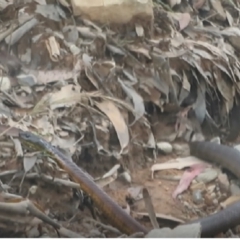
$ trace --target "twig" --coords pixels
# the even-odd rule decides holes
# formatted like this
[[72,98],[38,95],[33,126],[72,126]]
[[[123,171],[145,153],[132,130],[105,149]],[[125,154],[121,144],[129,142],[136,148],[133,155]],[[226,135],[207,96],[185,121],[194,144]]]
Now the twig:
[[85,220],[93,223],[96,225],[98,225],[104,229],[112,232],[117,234],[121,234],[121,232],[117,229],[111,226],[103,224],[103,223],[97,221],[97,220],[89,218],[88,218]]
[[38,218],[44,222],[47,223],[56,229],[61,235],[65,237],[78,238],[84,238],[81,235],[71,231],[63,227],[58,223],[52,219],[48,217],[45,213],[38,209],[30,200],[26,199],[26,200],[20,202],[8,203],[4,202],[0,202],[0,212],[6,212],[18,214],[23,215],[29,215],[29,213]]

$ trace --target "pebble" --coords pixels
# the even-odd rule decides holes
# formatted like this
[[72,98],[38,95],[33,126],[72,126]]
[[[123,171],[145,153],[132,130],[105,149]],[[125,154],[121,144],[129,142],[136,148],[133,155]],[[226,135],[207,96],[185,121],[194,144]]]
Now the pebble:
[[90,237],[93,238],[97,237],[97,238],[103,235],[101,233],[98,229],[91,229],[89,233]]
[[210,194],[211,193],[216,189],[216,185],[212,185],[208,187],[207,190]]
[[212,199],[216,198],[216,193],[214,192],[213,191],[210,195],[210,196]]
[[221,144],[221,139],[218,137],[214,137],[216,138],[211,139],[211,142],[218,143],[216,144]]
[[26,86],[32,87],[33,86],[36,84],[36,77],[31,74],[27,75],[25,74],[21,74],[17,76],[18,83],[21,85]]
[[189,146],[188,144],[178,144],[176,143],[172,145],[173,147],[174,152],[178,155],[183,156],[188,156],[190,155],[190,151]]
[[212,206],[213,205],[213,201],[211,197],[209,195],[205,195],[205,204],[208,206]]
[[207,169],[203,172],[199,174],[196,178],[197,181],[199,182],[208,183],[212,181],[217,178],[218,174],[218,172],[214,169],[209,169],[211,168]]
[[36,226],[30,229],[30,230],[26,232],[27,237],[30,238],[34,238],[39,237],[40,233],[39,234],[38,227]]
[[167,154],[172,153],[173,149],[172,145],[170,143],[166,142],[158,142],[157,144],[157,148]]
[[214,205],[218,205],[218,200],[217,199],[213,199],[213,203]]
[[192,194],[192,198],[194,203],[196,204],[200,204],[203,203],[203,198],[201,190],[197,189],[199,190],[194,190]]
[[132,181],[130,174],[126,171],[124,171],[120,176],[119,175],[120,179],[128,183],[131,183]]
[[228,192],[229,190],[230,183],[229,182],[227,175],[223,173],[220,173],[218,176],[219,187],[222,192]]
[[3,91],[8,91],[11,87],[11,82],[9,78],[10,77],[2,76],[1,77],[1,84],[0,89]]
[[192,191],[197,190],[201,190],[202,191],[206,189],[206,185],[202,182],[195,182],[197,181],[193,182],[192,180],[192,183],[190,187],[190,188]]
[[154,229],[149,231],[144,238],[184,238],[182,239],[189,238],[199,238],[199,237],[201,234],[201,225],[198,223],[192,223],[194,224],[180,225],[173,229],[167,228],[166,227],[159,229]]
[[230,189],[231,195],[236,195],[234,196],[239,195],[240,195],[240,190],[239,185],[238,187],[235,183],[231,183],[230,185]]
[[239,151],[240,151],[240,145],[237,145],[233,147]]

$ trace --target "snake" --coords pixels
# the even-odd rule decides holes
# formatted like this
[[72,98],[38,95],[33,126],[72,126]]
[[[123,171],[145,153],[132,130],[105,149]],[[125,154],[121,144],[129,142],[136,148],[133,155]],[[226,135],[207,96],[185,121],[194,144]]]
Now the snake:
[[[78,166],[72,161],[72,159],[66,156],[60,151],[58,149],[42,138],[30,132],[20,131],[19,134],[20,141],[29,148],[47,153],[60,167],[66,171],[73,180],[80,184],[82,190],[88,194],[92,199],[96,206],[100,208],[111,224],[126,234],[131,234],[138,232],[148,233],[148,230],[128,214],[115,202]],[[216,163],[229,170],[239,178],[240,178],[240,152],[234,148],[212,142],[190,142],[189,145],[191,155],[197,157],[206,161]],[[188,224],[199,223],[201,226],[201,237],[212,237],[221,232],[227,231],[227,230],[236,226],[240,223],[240,202],[237,202],[219,212],[184,224],[184,225]]]
[[61,168],[67,172],[71,178],[77,183],[79,183],[81,188],[93,201],[96,206],[100,209],[111,224],[118,229],[124,233],[130,235],[137,232],[142,232],[146,234],[149,231],[143,226],[129,214],[125,211],[111,198],[107,195],[105,191],[98,186],[81,168],[74,163],[72,159],[64,154],[59,150],[48,142],[39,136],[27,131],[19,131],[19,138],[21,142],[26,148],[38,151],[42,151],[46,155],[53,159],[58,165]]

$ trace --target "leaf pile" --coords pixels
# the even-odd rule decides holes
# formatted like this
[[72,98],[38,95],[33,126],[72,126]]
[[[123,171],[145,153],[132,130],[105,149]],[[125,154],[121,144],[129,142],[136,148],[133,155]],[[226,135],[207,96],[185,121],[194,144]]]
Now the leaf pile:
[[[1,124],[37,133],[61,149],[89,173],[95,177],[101,176],[117,164],[121,163],[123,169],[132,171],[136,166],[144,166],[148,158],[154,158],[156,141],[163,140],[172,141],[179,137],[189,138],[189,133],[202,133],[201,126],[209,126],[219,134],[228,135],[228,130],[237,134],[240,130],[235,128],[239,117],[240,65],[238,57],[240,46],[240,31],[237,26],[239,19],[240,3],[236,1],[193,0],[190,4],[184,1],[171,1],[167,4],[157,0],[154,3],[154,34],[150,37],[145,37],[143,29],[139,23],[132,32],[122,32],[102,26],[82,18],[73,18],[69,5],[64,1],[48,4],[43,1],[24,1],[15,4],[2,1],[0,7],[1,17],[0,33],[1,49],[0,53],[1,77],[0,108]],[[10,166],[5,159],[13,159],[12,148],[18,149],[19,142],[6,141],[2,131],[1,142],[6,143],[1,146],[2,171]],[[26,172],[36,171],[37,157],[30,156],[24,162]],[[47,176],[52,174],[54,166],[51,162],[40,167]],[[19,169],[14,162],[10,169]],[[22,156],[21,148],[18,152],[17,156]],[[29,159],[34,162],[29,165]]]

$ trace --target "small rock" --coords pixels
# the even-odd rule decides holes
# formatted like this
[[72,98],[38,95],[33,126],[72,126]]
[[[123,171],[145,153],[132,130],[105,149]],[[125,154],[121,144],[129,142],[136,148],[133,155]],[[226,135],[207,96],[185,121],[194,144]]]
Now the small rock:
[[11,82],[9,78],[10,77],[2,76],[1,77],[1,81],[0,90],[3,91],[8,91],[11,87]]
[[166,142],[158,142],[157,144],[157,148],[167,154],[171,153],[173,149],[172,145],[170,143]]
[[212,185],[208,187],[207,190],[209,193],[215,192],[213,191],[216,189],[216,185]]
[[199,182],[208,183],[212,181],[217,178],[218,174],[218,173],[215,169],[211,169],[209,168],[207,169],[196,177],[196,180]]
[[203,203],[204,200],[203,199],[201,190],[194,190],[192,194],[193,202],[198,205],[199,204]]
[[205,204],[208,206],[212,206],[213,204],[213,198],[212,200],[211,196],[207,195],[205,195]]
[[221,139],[218,137],[214,137],[216,138],[211,139],[211,142],[218,143],[216,144],[221,144]]
[[229,190],[230,183],[229,182],[227,175],[223,173],[220,173],[218,176],[219,187],[222,192],[228,192]]
[[198,182],[194,179],[193,178],[192,183],[194,185],[198,183]]
[[216,198],[216,193],[214,192],[213,191],[210,195],[210,196],[212,199]]
[[28,238],[34,238],[39,237],[40,234],[38,230],[38,227],[36,227],[38,226],[34,227],[28,231],[27,230],[26,234]]
[[227,195],[225,194],[220,194],[218,191],[217,196],[217,198],[219,202],[225,201],[227,197]]
[[188,156],[190,155],[190,151],[189,146],[188,144],[175,144],[177,143],[173,144],[173,149],[176,154],[182,156]]
[[92,238],[97,237],[97,238],[103,235],[101,233],[98,229],[91,229],[89,233],[90,237]]
[[202,133],[195,133],[192,138],[191,141],[205,141],[205,138]]
[[34,75],[30,74],[26,75],[27,74],[21,74],[17,76],[18,83],[23,86],[27,86],[31,87],[35,85],[37,81],[36,77]]
[[194,191],[195,190],[201,190],[201,191],[205,190],[206,186],[205,185],[203,182],[196,182],[195,180],[195,184],[192,180],[192,183],[190,187],[190,190]]
[[131,183],[132,180],[130,174],[126,171],[124,171],[120,176],[119,174],[119,178],[124,181],[128,183]]
[[240,151],[240,145],[237,145],[233,147],[239,151]]
[[218,200],[217,199],[213,199],[213,203],[215,206],[218,205]]
[[195,224],[182,225],[175,227],[177,228],[172,229],[168,228],[154,229],[148,232],[148,234],[144,237],[147,238],[199,238],[201,233],[201,225],[198,223],[193,223]]
[[239,185],[238,187],[235,183],[231,183],[230,185],[230,189],[231,195],[236,195],[234,196],[239,195],[240,195],[240,190]]

